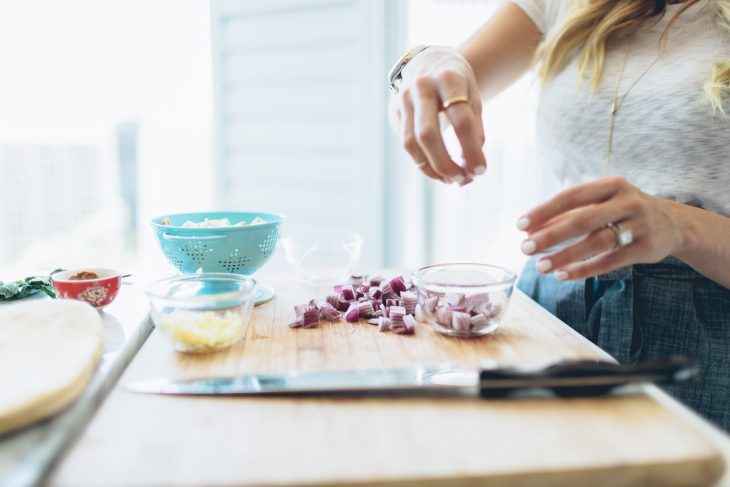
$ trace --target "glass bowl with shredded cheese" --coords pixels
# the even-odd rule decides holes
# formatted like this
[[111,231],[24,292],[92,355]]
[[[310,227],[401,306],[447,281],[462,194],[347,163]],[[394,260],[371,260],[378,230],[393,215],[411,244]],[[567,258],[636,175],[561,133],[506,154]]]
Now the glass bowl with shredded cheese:
[[224,273],[201,273],[201,274],[177,276],[155,282],[148,288],[147,293],[150,303],[151,317],[156,327],[174,346],[178,351],[195,353],[214,351],[230,347],[242,339],[251,316],[255,295],[255,280],[247,276]]

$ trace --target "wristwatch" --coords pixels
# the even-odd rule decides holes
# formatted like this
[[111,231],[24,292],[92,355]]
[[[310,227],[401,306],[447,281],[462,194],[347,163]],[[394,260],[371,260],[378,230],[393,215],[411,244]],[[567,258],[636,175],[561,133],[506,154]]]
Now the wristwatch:
[[391,91],[396,94],[399,92],[399,87],[401,79],[401,73],[404,68],[415,56],[429,47],[425,45],[419,45],[407,51],[395,64],[390,70],[388,74],[388,81]]

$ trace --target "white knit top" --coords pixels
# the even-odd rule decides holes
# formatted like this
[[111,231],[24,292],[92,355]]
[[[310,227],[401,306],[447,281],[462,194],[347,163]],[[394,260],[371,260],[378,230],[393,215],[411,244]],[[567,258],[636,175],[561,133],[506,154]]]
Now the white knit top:
[[[728,117],[714,111],[704,95],[703,84],[710,77],[713,61],[730,60],[730,34],[718,26],[713,0],[702,0],[685,11],[670,28],[666,46],[659,60],[630,91],[616,116],[610,174],[623,176],[647,193],[698,206],[730,216],[730,100],[724,102]],[[604,177],[611,106],[630,40],[626,39],[609,45],[603,78],[599,89],[591,95],[590,81],[579,90],[577,64],[572,63],[542,90],[537,114],[538,156],[541,164],[546,164],[564,187]],[[681,4],[672,4],[660,20],[652,22],[635,35],[619,92],[619,99],[660,53],[659,38]],[[511,0],[525,11],[544,34],[558,26],[575,0]]]

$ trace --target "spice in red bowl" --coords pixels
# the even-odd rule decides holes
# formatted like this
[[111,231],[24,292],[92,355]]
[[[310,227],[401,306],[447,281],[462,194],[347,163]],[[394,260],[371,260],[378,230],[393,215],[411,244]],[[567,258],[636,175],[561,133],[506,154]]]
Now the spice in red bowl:
[[74,299],[84,301],[97,308],[103,308],[114,300],[120,289],[122,278],[121,272],[114,269],[102,268],[84,268],[63,271],[53,274],[51,278],[58,298],[65,299]]

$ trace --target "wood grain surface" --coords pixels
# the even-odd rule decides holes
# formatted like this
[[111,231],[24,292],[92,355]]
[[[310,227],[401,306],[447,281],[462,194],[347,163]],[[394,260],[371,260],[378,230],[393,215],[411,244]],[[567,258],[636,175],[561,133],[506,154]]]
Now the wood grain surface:
[[[200,398],[138,395],[117,387],[51,479],[51,486],[168,486],[378,485],[387,486],[434,485],[646,486],[707,485],[721,476],[724,460],[716,446],[689,421],[651,395],[640,392],[619,396],[575,399],[541,398],[497,400],[457,399]],[[451,363],[472,367],[482,364],[541,364],[569,358],[599,358],[597,349],[519,292],[514,295],[505,320],[496,334],[475,340],[444,337],[419,324],[415,337],[383,333],[368,324],[326,323],[316,330],[288,329],[293,305],[324,294],[326,290],[303,286],[284,275],[266,280],[277,288],[277,298],[256,309],[243,341],[227,351],[203,355],[179,354],[155,331],[123,376],[121,383],[156,377],[185,378],[291,370],[370,368]]]

